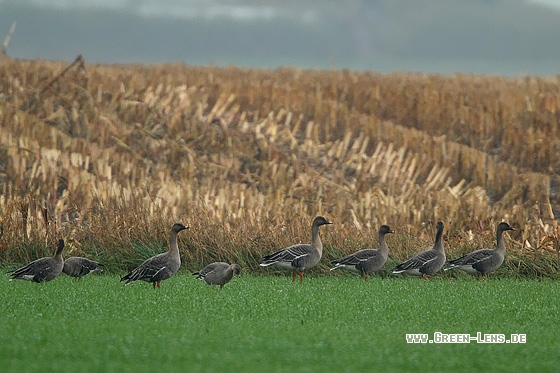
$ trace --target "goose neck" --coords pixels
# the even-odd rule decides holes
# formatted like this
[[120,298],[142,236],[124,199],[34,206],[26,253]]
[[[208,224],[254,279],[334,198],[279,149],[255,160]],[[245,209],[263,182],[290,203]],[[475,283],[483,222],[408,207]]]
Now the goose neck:
[[379,234],[378,238],[379,248],[379,252],[383,253],[387,253],[388,252],[388,248],[387,244],[385,240],[385,235],[383,234]]
[[321,254],[323,248],[319,233],[319,226],[314,224],[312,228],[312,244]]
[[55,253],[54,258],[59,261],[61,261],[63,260],[62,256],[62,252],[64,247],[64,245],[59,244]]
[[171,256],[175,258],[179,258],[179,251],[178,244],[177,233],[176,232],[172,232],[170,238],[169,250],[168,251]]
[[439,228],[436,233],[436,236],[434,245],[434,249],[444,252],[444,248],[442,240],[443,230],[439,230]]
[[503,237],[503,231],[498,229],[496,237],[496,242],[497,246],[496,247],[496,251],[503,252],[505,253],[506,249],[505,244]]

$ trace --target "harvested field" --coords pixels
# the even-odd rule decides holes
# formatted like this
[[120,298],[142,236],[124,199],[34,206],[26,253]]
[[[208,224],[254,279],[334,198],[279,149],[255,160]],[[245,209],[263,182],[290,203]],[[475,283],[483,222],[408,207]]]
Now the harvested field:
[[323,214],[337,223],[322,232],[328,257],[374,245],[378,226],[387,223],[398,232],[389,243],[392,257],[397,261],[431,243],[436,220],[446,222],[445,238],[450,258],[493,242],[496,224],[504,219],[518,230],[508,235],[507,243],[511,256],[506,270],[531,276],[555,276],[559,232],[555,216],[560,209],[559,180],[560,168],[558,123],[560,103],[559,77],[506,78],[466,75],[383,74],[347,71],[312,71],[296,69],[261,70],[173,65],[90,65],[79,56],[74,63],[2,59],[0,65],[0,260],[5,264],[30,260],[50,252],[56,239],[63,236],[69,243],[69,252],[105,260],[113,270],[130,267],[141,258],[161,251],[172,222],[181,221],[192,228],[180,239],[189,271],[217,258],[256,269],[256,257],[292,243],[309,241],[309,224],[315,215]]

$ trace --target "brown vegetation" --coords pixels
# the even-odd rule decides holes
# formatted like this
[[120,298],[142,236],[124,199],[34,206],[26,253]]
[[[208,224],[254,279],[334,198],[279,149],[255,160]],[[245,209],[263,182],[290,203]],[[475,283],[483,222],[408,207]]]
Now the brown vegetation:
[[553,212],[559,209],[560,137],[557,133],[560,104],[560,83],[557,78],[507,78],[461,75],[380,74],[345,71],[309,71],[296,69],[256,70],[176,65],[87,65],[80,56],[72,65],[61,62],[2,60],[0,64],[0,258],[5,264],[30,259],[50,250],[57,237],[66,237],[72,254],[79,251],[123,267],[138,262],[138,257],[161,251],[171,224],[178,220],[192,227],[181,239],[188,270],[218,259],[255,268],[258,256],[289,244],[310,239],[310,220],[321,213],[336,223],[323,232],[327,258],[374,245],[378,226],[387,223],[398,232],[389,242],[392,257],[397,261],[431,242],[436,220],[445,220],[449,257],[492,243],[496,224],[503,219],[518,229],[509,240],[509,268],[533,275],[556,274],[554,260],[558,247],[558,230]]

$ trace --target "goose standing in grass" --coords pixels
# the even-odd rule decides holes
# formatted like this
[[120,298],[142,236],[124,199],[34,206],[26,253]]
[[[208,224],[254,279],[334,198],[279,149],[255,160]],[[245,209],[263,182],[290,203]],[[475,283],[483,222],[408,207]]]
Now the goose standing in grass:
[[506,249],[502,234],[506,231],[515,229],[505,222],[501,222],[497,227],[496,236],[496,247],[493,249],[483,249],[472,252],[454,260],[447,262],[450,266],[444,270],[459,269],[471,274],[476,275],[481,274],[483,279],[484,279],[486,275],[494,271],[500,267],[505,259]]
[[120,281],[126,281],[125,286],[134,281],[140,280],[152,283],[154,288],[156,287],[161,288],[161,281],[165,280],[173,276],[178,270],[181,263],[177,239],[177,234],[181,231],[187,229],[182,223],[176,223],[172,227],[168,251],[154,256],[146,260],[140,265],[127,275],[122,277]]
[[283,268],[292,270],[292,280],[294,283],[296,276],[296,271],[299,271],[300,277],[300,281],[303,283],[304,271],[315,266],[320,260],[322,256],[323,246],[319,234],[319,227],[328,224],[333,224],[322,216],[318,216],[313,220],[312,227],[312,244],[296,244],[266,256],[260,259],[260,266],[266,267],[275,264]]
[[368,279],[368,275],[378,271],[386,263],[388,255],[388,247],[385,238],[385,234],[394,233],[388,225],[383,225],[379,228],[378,237],[379,249],[364,249],[339,259],[332,260],[331,263],[335,265],[331,270],[342,268],[358,273],[366,280]]
[[23,267],[20,268],[13,271],[10,281],[17,279],[27,280],[39,283],[40,282],[47,282],[52,280],[58,276],[62,271],[64,263],[62,253],[64,246],[64,240],[60,239],[58,242],[58,246],[55,255],[52,257],[47,257],[38,259],[29,263]]
[[63,271],[67,276],[75,277],[79,280],[83,277],[93,272],[102,271],[103,264],[86,258],[80,257],[69,257],[64,262]]
[[424,251],[418,254],[405,262],[400,264],[393,269],[393,273],[397,274],[400,273],[404,273],[417,276],[423,276],[424,279],[440,270],[445,263],[446,258],[442,238],[444,226],[443,222],[439,221],[436,225],[436,235],[434,244],[432,249]]
[[220,289],[233,278],[233,275],[241,276],[241,267],[237,264],[230,264],[223,262],[215,262],[210,264],[198,272],[192,273],[198,279],[203,279],[207,284],[212,285],[219,285]]

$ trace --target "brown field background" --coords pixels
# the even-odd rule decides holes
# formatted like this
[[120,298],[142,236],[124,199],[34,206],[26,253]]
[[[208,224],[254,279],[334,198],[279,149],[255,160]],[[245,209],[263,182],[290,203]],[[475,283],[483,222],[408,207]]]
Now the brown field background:
[[384,74],[348,71],[314,71],[291,68],[265,70],[174,65],[89,65],[79,56],[74,63],[1,59],[0,63],[0,260],[5,267],[52,253],[57,237],[67,239],[66,255],[84,255],[107,262],[110,270],[124,270],[165,248],[171,225],[178,220],[191,227],[179,237],[185,268],[191,271],[216,260],[240,263],[247,270],[257,271],[258,257],[296,242],[310,242],[310,223],[314,216],[323,215],[336,223],[321,230],[325,251],[322,263],[315,271],[324,272],[330,259],[367,247],[376,247],[377,228],[387,223],[397,232],[388,238],[391,259],[386,268],[432,245],[436,220],[444,220],[447,255],[451,259],[472,250],[493,245],[496,224],[504,219],[517,229],[507,235],[508,257],[502,272],[513,275],[557,277],[558,230],[555,215],[560,210],[559,179],[560,167],[559,146],[560,76],[507,78],[469,75]]

